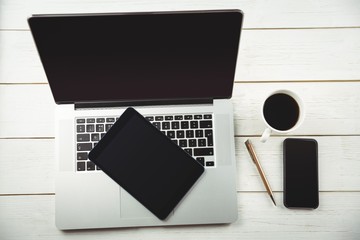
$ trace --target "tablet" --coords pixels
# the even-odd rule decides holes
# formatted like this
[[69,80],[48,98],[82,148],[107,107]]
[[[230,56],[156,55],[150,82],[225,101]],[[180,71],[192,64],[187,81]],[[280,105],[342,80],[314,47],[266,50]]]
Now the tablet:
[[105,173],[161,220],[165,220],[170,213],[203,173],[205,168],[161,132],[133,108],[127,108],[118,120],[93,149],[89,154],[89,159],[102,169]]

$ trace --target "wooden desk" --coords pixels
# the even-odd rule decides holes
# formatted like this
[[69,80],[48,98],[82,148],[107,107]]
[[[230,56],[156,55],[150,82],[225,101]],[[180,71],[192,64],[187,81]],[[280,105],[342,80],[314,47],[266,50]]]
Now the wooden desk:
[[[139,0],[79,1],[1,0],[0,5],[0,239],[166,239],[307,239],[360,239],[360,30],[360,1],[349,0],[311,1],[266,0],[250,1],[243,0],[209,1],[202,0],[194,1]],[[229,225],[158,227],[95,230],[64,232],[58,230],[54,223],[54,176],[57,166],[54,156],[54,104],[49,87],[25,19],[33,13],[107,12],[203,9],[219,9],[239,8],[245,12],[245,18],[233,95],[235,118],[235,134],[238,175],[238,221]],[[320,206],[314,211],[288,210],[282,205],[282,159],[281,148],[283,139],[288,136],[274,136],[265,144],[259,143],[259,137],[264,128],[259,111],[261,101],[271,90],[285,88],[297,92],[303,99],[307,108],[306,118],[302,126],[291,136],[315,138],[319,142]],[[274,191],[278,206],[274,207],[268,196],[243,143],[246,138],[251,138]]]

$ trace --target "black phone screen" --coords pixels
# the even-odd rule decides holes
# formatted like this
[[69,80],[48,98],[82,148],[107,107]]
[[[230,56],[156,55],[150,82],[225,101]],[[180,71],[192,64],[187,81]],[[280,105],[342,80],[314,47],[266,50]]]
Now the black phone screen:
[[132,108],[128,108],[114,125],[99,142],[89,154],[89,159],[97,165],[109,176],[160,219],[165,219],[183,197],[197,180],[204,171],[204,167],[173,142],[135,110]]
[[284,141],[284,193],[284,205],[289,208],[317,208],[319,204],[318,175],[318,160],[317,141],[313,139],[297,139],[289,138]]

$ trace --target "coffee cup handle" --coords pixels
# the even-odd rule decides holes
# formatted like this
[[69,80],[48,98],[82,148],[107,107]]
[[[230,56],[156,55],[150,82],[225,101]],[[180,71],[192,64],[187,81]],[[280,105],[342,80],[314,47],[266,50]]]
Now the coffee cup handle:
[[266,128],[263,133],[260,139],[261,142],[264,143],[267,141],[270,136],[271,132],[271,129],[270,128]]

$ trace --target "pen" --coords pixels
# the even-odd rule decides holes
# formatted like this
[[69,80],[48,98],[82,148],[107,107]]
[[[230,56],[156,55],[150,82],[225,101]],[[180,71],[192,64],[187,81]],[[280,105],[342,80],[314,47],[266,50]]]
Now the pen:
[[259,173],[267,191],[275,206],[277,206],[276,205],[271,188],[269,183],[268,182],[264,172],[257,157],[253,147],[249,139],[246,142],[245,140],[245,144],[250,155],[253,161],[256,166]]

